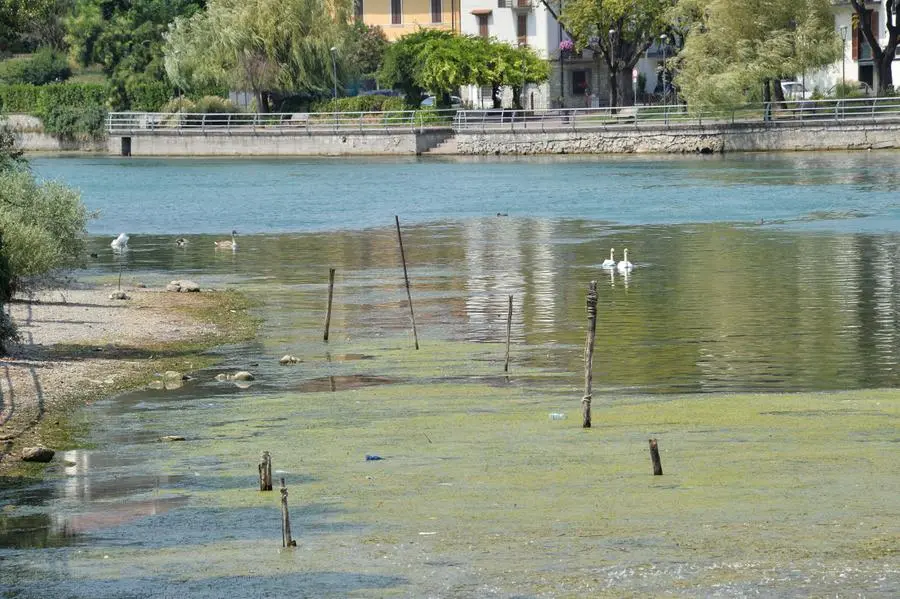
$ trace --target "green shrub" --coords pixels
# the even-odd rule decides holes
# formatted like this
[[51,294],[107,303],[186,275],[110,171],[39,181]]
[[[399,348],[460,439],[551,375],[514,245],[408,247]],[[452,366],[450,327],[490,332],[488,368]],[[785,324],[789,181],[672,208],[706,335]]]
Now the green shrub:
[[363,96],[358,96],[316,101],[310,107],[310,112],[376,112],[386,110],[384,107],[385,103],[392,100],[401,100],[399,105],[403,105],[402,99],[390,96],[380,95],[367,95]]
[[14,84],[12,85],[0,85],[0,103],[2,103],[2,109],[7,113],[13,113],[36,114],[40,100],[40,95],[42,92],[42,88],[29,84]]
[[195,103],[190,99],[181,95],[180,97],[173,98],[164,104],[158,110],[163,113],[190,113],[195,112],[196,108]]
[[388,97],[384,102],[382,106],[382,111],[401,111],[407,109],[405,99],[401,97]]
[[9,84],[22,84],[43,85],[48,83],[66,81],[71,75],[71,70],[63,53],[45,47],[40,49],[27,59],[16,59],[3,62],[0,66],[0,81]]
[[106,124],[107,110],[101,106],[78,106],[58,105],[51,108],[43,117],[44,128],[45,132],[54,134],[63,139],[102,139],[106,134]]
[[233,113],[238,110],[230,100],[217,96],[205,96],[196,101],[194,112],[201,113]]
[[101,84],[70,83],[66,82],[37,86],[29,84],[0,85],[0,98],[4,110],[9,113],[20,113],[29,114],[43,118],[52,107],[57,106],[83,107],[94,106],[105,106],[108,95],[108,86]]
[[14,170],[0,174],[0,233],[3,239],[2,251],[8,262],[12,290],[31,287],[38,278],[65,269],[81,266],[84,249],[85,228],[89,215],[77,191],[55,182],[39,183],[28,170]]
[[128,81],[125,85],[125,91],[126,101],[131,110],[145,112],[158,112],[172,97],[174,90],[167,82],[155,81]]

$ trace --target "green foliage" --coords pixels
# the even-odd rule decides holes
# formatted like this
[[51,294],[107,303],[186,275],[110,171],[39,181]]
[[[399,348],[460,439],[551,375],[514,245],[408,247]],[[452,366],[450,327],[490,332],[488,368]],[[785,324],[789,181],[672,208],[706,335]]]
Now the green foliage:
[[307,93],[324,95],[332,89],[334,82],[333,71],[336,65],[338,82],[345,80],[349,70],[343,46],[352,8],[352,0],[261,0],[251,3],[240,0],[209,0],[206,9],[189,18],[181,17],[176,19],[166,35],[165,67],[171,82],[188,92],[212,85],[217,85],[255,92],[261,111],[268,111],[268,92]]
[[391,111],[403,111],[406,107],[406,102],[404,98],[395,96],[393,97],[389,97],[383,102],[381,110],[386,112]]
[[311,103],[310,112],[367,112],[382,111],[387,110],[384,105],[391,100],[399,100],[400,110],[403,110],[404,104],[402,98],[380,95],[368,95],[351,97],[323,100]]
[[384,59],[378,74],[378,80],[383,85],[402,90],[405,94],[407,107],[418,108],[425,95],[426,88],[422,83],[419,74],[422,68],[426,46],[430,44],[439,44],[443,41],[453,37],[452,33],[435,29],[421,29],[415,32],[403,36],[390,45],[384,55]]
[[345,46],[346,50],[345,61],[349,69],[358,77],[372,77],[376,73],[382,62],[385,52],[390,44],[382,28],[378,26],[370,25],[357,21],[350,27]]
[[65,32],[63,18],[72,10],[73,0],[0,0],[0,50],[16,52],[30,52],[39,47],[45,46],[57,49],[63,49]]
[[190,99],[186,97],[177,97],[168,101],[159,108],[159,112],[166,113],[193,113],[196,109],[195,103]]
[[22,168],[27,165],[25,160],[23,151],[17,146],[15,137],[5,121],[0,126],[0,174],[13,170],[17,170]]
[[132,79],[125,83],[125,92],[128,106],[131,110],[138,111],[155,112],[172,97],[174,91],[171,85],[166,81],[149,81],[136,79]]
[[230,100],[217,96],[205,96],[196,101],[194,112],[201,113],[233,113],[238,111]]
[[105,108],[99,105],[75,106],[60,104],[51,107],[43,117],[44,130],[63,139],[102,139],[106,134],[106,122],[107,112]]
[[42,85],[53,82],[63,81],[71,77],[71,70],[64,54],[46,47],[41,49],[29,58],[8,60],[0,64],[0,82],[8,84],[23,84]]
[[27,169],[22,169],[0,173],[0,233],[3,239],[3,253],[8,261],[12,290],[34,284],[38,277],[81,265],[86,223],[89,216],[77,192],[59,183],[53,182],[39,183]]
[[30,114],[43,118],[52,107],[62,105],[73,107],[104,106],[109,89],[104,85],[71,83],[70,82],[37,86],[25,84],[13,85],[0,85],[0,101],[5,111],[9,113],[19,113]]
[[758,94],[766,81],[789,78],[806,71],[832,63],[840,57],[841,43],[835,34],[830,0],[760,0],[750,3],[733,0],[689,0],[702,9],[690,12],[697,21],[692,26],[679,60],[680,70],[674,81],[689,104],[699,107],[712,105],[727,106],[740,105]]

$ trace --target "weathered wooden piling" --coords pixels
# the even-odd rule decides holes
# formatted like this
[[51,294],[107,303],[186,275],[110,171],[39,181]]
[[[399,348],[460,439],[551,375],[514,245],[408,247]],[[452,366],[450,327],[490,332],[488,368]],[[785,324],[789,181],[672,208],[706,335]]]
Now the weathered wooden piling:
[[328,342],[329,336],[329,331],[332,309],[333,294],[335,274],[335,268],[329,268],[329,284],[327,306],[326,316],[324,328],[324,341]]
[[259,481],[260,491],[269,491],[273,490],[272,481],[271,454],[267,451],[264,451],[261,457],[261,460],[258,466],[259,474]]
[[288,491],[286,487],[284,478],[282,476],[281,481],[281,490],[282,523],[283,541],[283,547],[296,547],[296,541],[292,539],[287,501],[288,497]]
[[117,291],[121,291],[121,282],[124,266],[124,262],[121,262],[120,265],[118,278]]
[[653,475],[662,475],[663,473],[656,438],[649,439],[650,453],[653,466]]
[[405,284],[407,293],[411,318],[415,344],[415,349],[418,350],[419,348],[413,305],[411,297],[410,286],[402,237],[399,220],[399,216],[395,214],[395,219],[404,273]]
[[506,357],[505,361],[504,372],[508,372],[509,370],[510,353],[511,331],[511,325],[513,309],[513,295],[509,295],[508,298],[507,332],[506,339]]
[[597,295],[597,285],[596,281],[591,281],[589,285],[589,290],[587,295],[586,306],[588,317],[588,326],[585,357],[585,388],[582,400],[583,428],[591,428],[591,420],[592,382],[592,365],[595,340],[598,296]]

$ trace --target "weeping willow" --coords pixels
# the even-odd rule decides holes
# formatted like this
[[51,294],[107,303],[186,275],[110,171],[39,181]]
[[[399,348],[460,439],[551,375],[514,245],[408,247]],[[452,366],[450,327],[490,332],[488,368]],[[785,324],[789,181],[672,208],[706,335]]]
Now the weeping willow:
[[829,0],[682,0],[683,5],[691,4],[698,19],[691,27],[679,60],[676,82],[683,97],[694,106],[734,106],[744,102],[759,91],[766,81],[792,77],[804,72],[831,64],[840,58],[841,44],[835,33]]
[[165,66],[170,80],[181,89],[190,91],[207,88],[212,85],[223,85],[233,89],[250,90],[256,94],[260,110],[266,110],[265,92],[325,94],[340,79],[345,69],[342,50],[354,0],[209,0],[206,9],[189,18],[177,18],[166,35]]

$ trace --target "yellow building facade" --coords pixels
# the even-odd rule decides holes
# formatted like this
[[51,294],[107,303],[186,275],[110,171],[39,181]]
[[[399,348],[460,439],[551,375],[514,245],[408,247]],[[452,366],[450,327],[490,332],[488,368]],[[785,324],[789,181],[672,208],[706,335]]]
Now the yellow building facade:
[[460,0],[356,0],[356,14],[366,25],[376,25],[381,27],[390,41],[423,28],[433,28],[460,32]]

